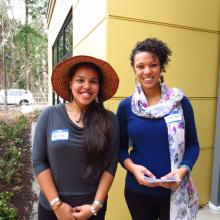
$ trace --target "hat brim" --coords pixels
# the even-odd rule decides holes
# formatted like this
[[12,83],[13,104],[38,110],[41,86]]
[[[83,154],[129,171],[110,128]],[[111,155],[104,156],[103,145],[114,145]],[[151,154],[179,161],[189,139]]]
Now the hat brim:
[[105,61],[102,60],[94,57],[83,55],[78,55],[80,56],[75,56],[68,59],[58,64],[57,65],[53,70],[51,80],[53,88],[60,97],[70,102],[71,100],[71,96],[69,93],[69,84],[68,75],[71,68],[76,64],[82,63],[83,62],[87,62],[92,63],[98,66],[102,72],[103,74],[103,83],[102,87],[103,93],[103,101],[105,101],[111,98],[116,92],[118,88],[119,82],[119,78],[117,74],[111,65]]

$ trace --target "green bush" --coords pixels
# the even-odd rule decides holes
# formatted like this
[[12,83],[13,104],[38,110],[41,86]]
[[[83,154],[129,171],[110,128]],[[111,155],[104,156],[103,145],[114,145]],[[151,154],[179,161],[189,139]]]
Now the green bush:
[[10,138],[12,133],[12,129],[14,128],[12,128],[5,122],[1,122],[0,127],[0,140],[1,142],[6,140]]
[[3,192],[5,193],[0,193],[0,220],[16,220],[17,218],[17,210],[15,208],[11,207],[10,206],[10,201],[13,196],[13,193],[7,192]]
[[21,115],[21,116],[14,120],[8,121],[4,121],[0,122],[0,141],[6,141],[13,140],[19,137],[23,131],[27,128],[27,118],[23,115]]
[[19,175],[19,170],[21,167],[22,166],[21,161],[21,157],[22,153],[21,148],[19,148],[15,146],[11,145],[13,146],[8,146],[5,150],[4,156],[4,160],[2,159],[0,159],[0,180],[1,180],[6,183],[9,184],[12,180],[14,178],[18,175]]
[[27,122],[28,122],[26,117],[23,115],[21,115],[18,119],[18,121],[14,129],[13,130],[11,138],[14,139],[18,138],[21,134],[27,127]]
[[[28,125],[28,120],[23,114],[21,116],[12,120],[4,121],[0,121],[0,183],[6,186],[10,186],[10,185],[13,180],[13,186],[19,191],[19,186],[20,172],[19,172],[22,166],[22,154],[24,150],[22,147],[23,141],[21,136],[24,131]],[[12,207],[11,203],[11,199],[13,196],[13,192],[4,192],[0,194],[0,220],[13,220],[17,219],[18,214],[16,209]],[[9,191],[16,192],[11,187]]]
[[21,117],[16,118],[13,120],[4,121],[0,122],[0,141],[2,144],[0,147],[1,152],[0,157],[0,181],[2,181],[8,184],[9,184],[16,175],[19,175],[19,169],[21,168],[22,164],[21,165],[22,150],[20,146],[22,145],[22,140],[20,137],[22,133],[27,127],[28,122],[27,118],[23,115],[19,116]]

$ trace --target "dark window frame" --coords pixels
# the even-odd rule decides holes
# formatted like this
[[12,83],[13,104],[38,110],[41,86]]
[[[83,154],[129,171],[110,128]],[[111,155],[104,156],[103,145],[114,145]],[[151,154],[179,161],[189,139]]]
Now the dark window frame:
[[[72,25],[72,31],[73,29],[73,23],[72,8],[71,8],[67,15],[67,16],[59,33],[56,38],[54,43],[52,47],[52,65],[53,69],[54,69],[56,65],[69,57],[71,57],[73,53],[73,30],[72,33],[72,41],[71,43],[72,47],[70,51],[66,51],[66,29],[68,25]],[[52,103],[54,104],[52,105],[61,103],[61,101],[55,91],[52,91]],[[59,42],[61,38],[62,40],[62,50],[63,54],[61,56],[59,53]],[[55,59],[57,60],[54,60]],[[64,101],[65,103],[65,100]]]

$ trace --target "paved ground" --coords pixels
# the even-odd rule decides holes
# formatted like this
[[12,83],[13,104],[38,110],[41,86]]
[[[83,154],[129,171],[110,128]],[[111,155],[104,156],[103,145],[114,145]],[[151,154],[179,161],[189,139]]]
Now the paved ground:
[[219,212],[212,210],[207,206],[204,206],[206,207],[200,209],[198,215],[197,220],[220,220],[220,212]]
[[14,117],[14,115],[20,112],[24,114],[30,113],[38,110],[42,110],[48,106],[49,105],[27,105],[19,106],[9,105],[7,106],[7,110],[4,109],[4,105],[0,105],[0,120],[5,118],[6,119],[11,119],[9,118]]
[[[38,201],[37,201],[33,203],[32,211],[31,220],[37,220],[38,215],[37,217],[37,215]],[[36,193],[34,194],[39,195],[39,186],[37,182],[35,176],[32,184],[32,189],[33,193]],[[32,126],[31,132],[31,136],[32,137],[33,137],[34,132],[36,124],[37,123],[33,123]],[[33,138],[31,138],[31,142],[32,144],[32,139]]]
[[[37,219],[38,215],[37,217],[38,209],[38,201],[37,201],[33,203],[32,212],[31,218],[29,219],[33,220],[37,220],[38,218]],[[39,187],[36,180],[35,178],[32,184],[32,188],[33,192],[34,193],[38,195],[39,195]]]

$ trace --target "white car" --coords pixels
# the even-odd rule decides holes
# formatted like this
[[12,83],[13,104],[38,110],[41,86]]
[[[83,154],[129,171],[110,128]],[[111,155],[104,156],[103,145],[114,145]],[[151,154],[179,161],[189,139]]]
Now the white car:
[[[22,89],[8,89],[7,92],[7,103],[10,105],[23,105],[32,104],[34,103],[34,99],[32,93],[30,91]],[[0,93],[0,104],[4,104],[5,96],[5,90],[1,90]]]

